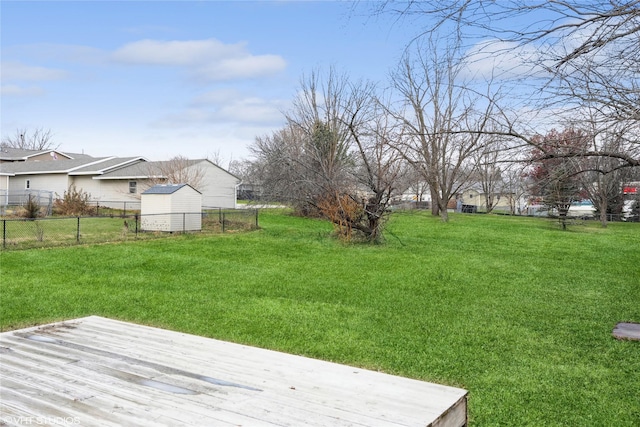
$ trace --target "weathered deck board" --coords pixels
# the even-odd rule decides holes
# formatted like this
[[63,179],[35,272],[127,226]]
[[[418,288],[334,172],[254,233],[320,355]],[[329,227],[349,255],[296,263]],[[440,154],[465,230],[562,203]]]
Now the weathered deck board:
[[466,390],[424,382],[312,359],[135,324],[92,316],[80,319],[0,334],[0,420],[9,425],[20,417],[72,417],[84,426],[135,425],[353,426],[462,426],[466,424]]
[[640,324],[631,322],[619,322],[615,327],[612,332],[613,336],[618,339],[623,340],[640,340]]

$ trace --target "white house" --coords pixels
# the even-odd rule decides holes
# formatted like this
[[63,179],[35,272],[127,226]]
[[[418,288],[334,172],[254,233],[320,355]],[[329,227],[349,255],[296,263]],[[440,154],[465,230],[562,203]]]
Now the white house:
[[[102,157],[96,158],[85,155],[67,154],[52,150],[42,152],[13,149],[0,157],[0,197],[0,204],[10,204],[10,194],[22,194],[26,192],[47,191],[61,196],[72,186],[89,193],[92,201],[104,206],[120,207],[123,202],[140,202],[141,192],[158,183],[180,183],[171,181],[176,178],[167,175],[167,165],[174,161],[150,162],[143,157]],[[174,171],[178,169],[177,176],[198,176],[197,190],[202,194],[203,207],[236,208],[236,189],[242,180],[206,159],[185,160],[172,164]]]
[[[493,211],[503,211],[516,213],[521,212],[526,204],[526,199],[523,194],[519,196],[515,193],[506,190],[493,192]],[[457,198],[458,205],[463,205],[474,206],[481,211],[486,211],[486,198],[487,194],[483,191],[480,185],[477,184],[466,187],[458,193]]]
[[125,194],[132,198],[136,198],[149,187],[157,183],[169,183],[173,184],[184,183],[184,178],[189,178],[199,182],[193,184],[202,195],[202,206],[210,208],[235,208],[237,200],[236,196],[237,188],[241,182],[239,178],[228,172],[207,159],[197,159],[193,160],[186,159],[176,162],[172,161],[144,162],[131,163],[123,167],[113,169],[91,179],[98,182],[102,187],[110,189],[109,197],[113,198],[120,194]]

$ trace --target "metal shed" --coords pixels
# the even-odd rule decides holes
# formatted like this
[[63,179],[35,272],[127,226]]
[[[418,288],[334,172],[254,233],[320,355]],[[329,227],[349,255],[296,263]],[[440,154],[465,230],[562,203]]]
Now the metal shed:
[[201,214],[202,206],[202,193],[187,184],[165,184],[152,186],[141,194],[141,228],[145,231],[163,231],[167,232],[186,231],[201,231],[202,218]]

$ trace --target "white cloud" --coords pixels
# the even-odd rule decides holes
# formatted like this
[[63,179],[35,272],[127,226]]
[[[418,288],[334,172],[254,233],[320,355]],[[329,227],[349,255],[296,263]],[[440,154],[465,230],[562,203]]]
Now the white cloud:
[[66,71],[57,69],[27,65],[17,61],[3,61],[1,67],[2,79],[5,81],[36,81],[57,80],[65,78],[68,74]]
[[284,121],[284,117],[281,111],[286,106],[286,102],[281,100],[273,100],[252,96],[246,96],[237,91],[229,89],[212,91],[197,97],[182,111],[166,115],[152,124],[153,127],[172,128],[181,128],[195,125],[208,126],[219,124],[238,124],[242,126],[281,126]]
[[259,98],[253,97],[251,98],[239,99],[231,103],[226,104],[220,109],[216,115],[220,120],[229,120],[237,122],[264,123],[275,123],[284,121],[284,117],[279,108],[281,103],[273,101],[269,102]]
[[36,96],[41,95],[45,92],[42,88],[34,86],[28,87],[24,87],[17,85],[2,85],[0,88],[0,94],[3,96],[12,96],[16,97],[27,96]]
[[507,42],[496,40],[486,40],[476,44],[466,52],[467,68],[464,76],[472,79],[493,80],[491,79],[505,80],[536,77],[544,73],[544,69],[540,64],[540,56],[538,51],[532,46],[524,46],[511,42]]
[[241,96],[242,96],[237,90],[231,89],[220,89],[205,93],[195,98],[189,105],[196,107],[200,107],[210,105],[218,105],[216,104],[231,102]]
[[252,78],[271,74],[283,70],[286,66],[285,60],[277,55],[254,55],[247,51],[245,43],[226,44],[214,39],[205,40],[175,41],[143,40],[127,44],[116,50],[112,55],[112,59],[117,62],[127,64],[186,67],[191,75],[202,80],[226,80]]
[[227,45],[214,39],[207,40],[175,41],[143,40],[127,44],[113,53],[113,59],[118,62],[133,64],[183,66],[196,65],[223,58],[242,54],[244,50],[243,44]]
[[150,124],[154,128],[174,128],[189,127],[195,124],[199,124],[204,125],[213,123],[213,113],[204,109],[196,108],[188,108],[177,113],[168,114]]
[[261,55],[259,56],[246,56],[238,58],[226,58],[219,61],[213,61],[200,67],[195,70],[195,75],[202,79],[213,80],[221,80],[242,79],[258,77],[273,74],[286,68],[286,63],[282,57],[275,55]]

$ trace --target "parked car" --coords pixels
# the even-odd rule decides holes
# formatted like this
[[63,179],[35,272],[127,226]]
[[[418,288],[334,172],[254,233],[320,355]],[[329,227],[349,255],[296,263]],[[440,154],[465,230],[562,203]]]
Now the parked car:
[[[637,200],[625,200],[622,211],[622,221],[631,221],[636,222],[640,221],[638,210],[636,204],[639,203]],[[634,208],[636,209],[634,214]]]
[[570,217],[585,219],[590,219],[594,218],[596,210],[592,202],[588,200],[583,200],[576,202],[572,203],[570,207],[567,215]]

